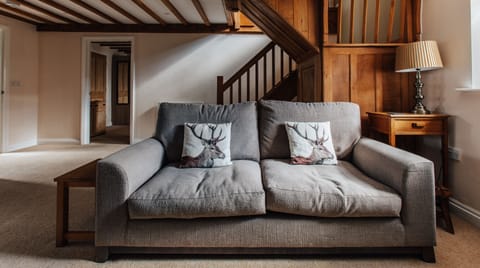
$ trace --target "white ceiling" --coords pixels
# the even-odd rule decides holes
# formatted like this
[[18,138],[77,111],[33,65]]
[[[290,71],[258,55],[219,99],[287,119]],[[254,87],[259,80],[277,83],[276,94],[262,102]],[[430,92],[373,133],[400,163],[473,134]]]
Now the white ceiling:
[[[57,24],[64,24],[69,23],[64,21],[35,10],[21,3],[22,1],[27,2],[71,20],[77,23],[88,24],[89,22],[51,6],[41,0],[0,0],[1,3],[13,2],[19,4],[15,9],[24,11]],[[221,0],[199,0],[211,24],[226,24],[227,22],[223,1]],[[205,24],[191,0],[169,0],[172,4],[187,21],[190,24]],[[149,24],[158,24],[158,22],[131,0],[110,0],[114,3],[144,23]],[[157,14],[164,21],[169,24],[181,24],[181,21],[164,4],[161,0],[142,0],[144,4]],[[104,13],[118,21],[122,24],[134,24],[136,23],[100,0],[82,0],[87,4]],[[101,24],[111,24],[114,23],[80,6],[69,0],[51,0],[54,2],[83,15]],[[44,23],[41,21],[21,14],[15,13],[15,11],[0,5],[0,10],[17,15],[37,23]]]

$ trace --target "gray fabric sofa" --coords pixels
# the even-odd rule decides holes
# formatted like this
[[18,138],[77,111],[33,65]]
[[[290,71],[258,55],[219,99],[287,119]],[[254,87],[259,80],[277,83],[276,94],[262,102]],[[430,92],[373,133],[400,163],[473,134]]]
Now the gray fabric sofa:
[[[154,137],[130,146],[99,161],[97,170],[95,244],[97,261],[106,261],[110,254],[133,253],[195,254],[299,254],[364,253],[403,253],[416,254],[426,261],[434,262],[435,228],[435,208],[433,163],[427,159],[361,136],[359,107],[352,103],[302,103],[275,101],[262,101],[229,105],[181,104],[162,103],[159,108],[156,132]],[[184,122],[232,123],[231,154],[233,165],[225,167],[179,169],[175,164],[181,157]],[[287,162],[290,156],[288,140],[284,125],[286,121],[318,122],[330,121],[338,165],[291,165]]]

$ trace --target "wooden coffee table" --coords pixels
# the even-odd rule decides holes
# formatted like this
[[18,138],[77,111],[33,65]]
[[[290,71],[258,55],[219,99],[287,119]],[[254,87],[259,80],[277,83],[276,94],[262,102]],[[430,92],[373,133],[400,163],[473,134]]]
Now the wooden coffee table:
[[94,231],[74,231],[68,229],[69,199],[69,189],[75,187],[95,187],[96,183],[96,166],[99,159],[96,159],[58,177],[54,178],[54,180],[57,184],[57,200],[56,233],[56,246],[59,247],[65,246],[70,241],[94,241]]

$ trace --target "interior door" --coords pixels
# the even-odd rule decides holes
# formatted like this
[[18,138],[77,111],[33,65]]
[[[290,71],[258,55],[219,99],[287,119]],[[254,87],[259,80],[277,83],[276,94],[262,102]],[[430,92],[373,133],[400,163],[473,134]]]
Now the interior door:
[[126,56],[114,56],[112,60],[113,65],[112,68],[112,123],[114,125],[129,125],[130,121],[130,57]]
[[90,81],[90,95],[91,101],[105,101],[106,85],[106,61],[107,61],[106,57],[107,56],[92,52],[91,55]]
[[3,129],[4,121],[4,113],[3,108],[4,110],[4,103],[3,105],[4,99],[5,90],[4,85],[4,75],[3,77],[4,71],[4,32],[2,28],[0,28],[0,153],[4,152],[5,150],[4,145],[4,127]]
[[99,135],[105,133],[106,127],[106,113],[105,106],[106,84],[106,57],[107,56],[92,52],[91,54],[90,77],[90,136],[94,136]]

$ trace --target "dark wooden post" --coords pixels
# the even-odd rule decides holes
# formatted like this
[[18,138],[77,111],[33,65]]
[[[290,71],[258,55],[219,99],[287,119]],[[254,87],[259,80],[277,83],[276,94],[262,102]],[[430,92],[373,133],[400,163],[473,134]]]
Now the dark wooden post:
[[223,84],[223,76],[217,76],[217,104],[224,104],[223,99],[224,99],[223,96],[224,91]]

